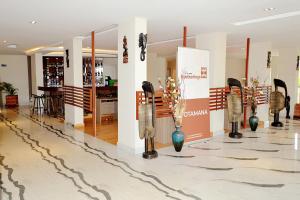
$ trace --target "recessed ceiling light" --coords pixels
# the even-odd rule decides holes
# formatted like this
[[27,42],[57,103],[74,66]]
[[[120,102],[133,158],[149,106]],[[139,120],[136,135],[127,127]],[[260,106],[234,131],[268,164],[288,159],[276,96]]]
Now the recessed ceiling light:
[[38,22],[34,20],[29,23],[33,24],[36,24]]
[[296,11],[294,12],[289,12],[281,14],[275,15],[259,18],[243,21],[241,21],[233,23],[233,25],[238,26],[250,24],[259,23],[261,22],[274,20],[286,18],[300,15],[300,11]]
[[263,10],[267,12],[276,10],[276,8],[272,7],[268,7],[270,8],[266,8]]
[[17,48],[17,45],[15,44],[11,44],[7,45],[7,48]]

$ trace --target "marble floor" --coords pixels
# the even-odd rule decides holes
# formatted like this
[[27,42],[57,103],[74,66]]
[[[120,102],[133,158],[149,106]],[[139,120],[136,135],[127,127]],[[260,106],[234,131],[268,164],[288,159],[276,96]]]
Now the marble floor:
[[27,109],[9,110],[3,109],[0,114],[0,199],[41,200],[84,200],[88,199],[97,200],[158,200],[162,199],[201,200],[300,200],[300,163],[299,144],[300,121],[285,121],[285,128],[274,128],[260,129],[255,133],[246,130],[242,139],[236,140],[223,136],[219,136],[185,145],[181,153],[177,153],[170,147],[159,149],[159,158],[152,160],[145,160],[139,155],[134,155],[119,151],[115,146],[68,127],[54,119],[34,116],[30,116]]

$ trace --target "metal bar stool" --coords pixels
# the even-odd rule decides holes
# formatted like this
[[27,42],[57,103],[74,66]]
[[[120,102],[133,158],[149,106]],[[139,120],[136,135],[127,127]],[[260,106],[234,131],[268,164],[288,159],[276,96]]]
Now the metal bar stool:
[[32,108],[32,113],[41,114],[44,107],[44,99],[43,101],[44,97],[43,96],[39,96],[34,94],[31,96],[34,98],[34,102]]
[[46,96],[45,94],[45,105],[44,110],[46,114],[47,112],[47,115],[53,115],[54,107],[53,99],[52,96],[47,94]]

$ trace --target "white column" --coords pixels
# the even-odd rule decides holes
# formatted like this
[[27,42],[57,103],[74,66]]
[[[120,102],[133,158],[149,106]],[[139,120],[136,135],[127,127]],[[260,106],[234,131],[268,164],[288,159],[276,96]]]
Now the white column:
[[[271,51],[272,47],[271,43],[269,42],[265,42],[263,43],[250,43],[249,59],[248,78],[248,86],[250,86],[250,79],[258,77],[261,86],[262,85],[270,85],[274,82],[271,79],[271,68],[267,68],[267,59],[268,51]],[[257,109],[257,117],[258,115],[260,121],[264,122],[264,127],[268,127],[269,125],[269,104],[265,104],[263,105],[259,105]],[[247,115],[247,120],[249,117],[251,112],[249,106],[248,108]]]
[[[138,126],[138,122],[136,119],[136,91],[142,91],[142,82],[147,80],[147,58],[144,62],[140,60],[140,54],[141,50],[139,47],[139,34],[142,33],[147,34],[147,23],[146,19],[140,18],[134,18],[119,25],[118,30],[118,147],[125,150],[135,153],[139,153],[143,151],[144,147],[144,141],[139,138]],[[127,37],[128,49],[128,63],[124,64],[123,61],[123,39],[125,35]]]
[[[272,63],[271,61],[272,71],[272,79],[277,78],[281,79],[281,80],[285,81],[286,85],[287,85],[288,95],[290,96],[291,100],[290,104],[291,108],[290,112],[290,116],[293,117],[294,111],[294,107],[297,102],[298,94],[298,81],[299,71],[296,70],[297,57],[299,54],[296,48],[280,48],[282,49],[278,49],[278,54],[276,57],[272,57]],[[284,108],[284,110],[280,112],[280,116],[285,117],[286,115],[286,111]],[[279,90],[283,92],[282,88]],[[272,53],[273,55],[273,50]],[[273,86],[273,81],[272,84]]]
[[[227,34],[222,32],[218,32],[214,33],[202,34],[196,36],[196,48],[210,51],[210,77],[209,75],[210,83],[210,88],[224,87],[226,82],[225,77],[226,54],[226,50]],[[218,111],[214,111],[210,112],[210,128],[214,135],[219,134],[224,134],[224,110],[220,110]]]
[[31,69],[32,87],[32,93],[36,95],[40,95],[44,92],[38,90],[39,85],[40,86],[44,86],[43,79],[43,57],[41,53],[36,53],[32,55],[31,56]]
[[[66,56],[64,53],[64,85],[67,86],[71,86],[83,88],[82,66],[82,37],[75,37],[72,39],[64,42],[64,50],[68,49],[69,51],[69,67],[67,67],[66,60]],[[74,126],[81,126],[84,124],[83,117],[83,108],[80,108],[72,105],[66,104],[65,105],[65,122]]]
[[167,59],[163,57],[159,56],[155,53],[148,53],[147,56],[147,81],[151,82],[153,85],[155,90],[158,90],[159,88],[159,80],[161,80],[161,82],[163,85],[163,87],[166,80],[167,72]]

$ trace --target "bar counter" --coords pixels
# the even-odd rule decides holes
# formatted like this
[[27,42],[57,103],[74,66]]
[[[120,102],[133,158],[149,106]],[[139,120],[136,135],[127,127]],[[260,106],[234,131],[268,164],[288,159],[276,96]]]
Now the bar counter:
[[54,92],[63,92],[63,87],[59,86],[60,87],[54,86],[48,86],[46,87],[42,86],[38,86],[38,90],[46,92],[51,92],[49,93]]

